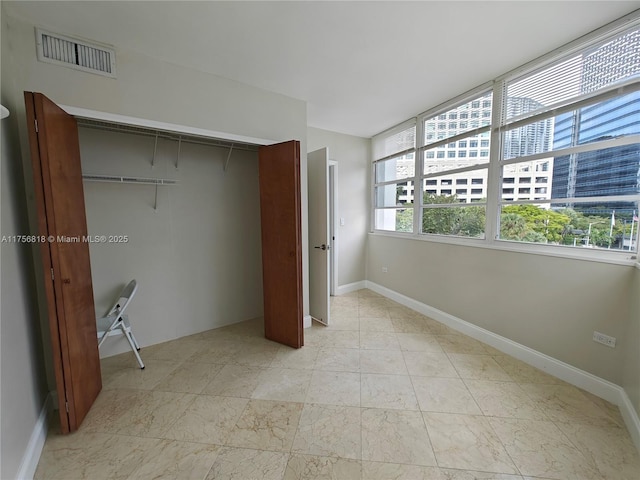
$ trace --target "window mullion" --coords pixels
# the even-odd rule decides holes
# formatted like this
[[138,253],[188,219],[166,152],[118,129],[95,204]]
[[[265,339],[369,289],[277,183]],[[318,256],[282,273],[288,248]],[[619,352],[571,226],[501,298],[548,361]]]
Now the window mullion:
[[506,202],[500,202],[500,204],[508,205],[547,204],[589,203],[602,202],[602,203],[611,202],[636,202],[640,201],[640,195],[631,194],[629,195],[594,196],[588,197],[559,197],[546,199],[532,200],[517,200]]
[[376,183],[375,182],[374,187],[383,187],[388,185],[406,183],[410,182],[414,180],[414,176],[407,176],[409,177],[404,177]]
[[513,158],[501,161],[502,166],[528,162],[553,157],[558,157],[572,154],[581,153],[628,145],[632,145],[640,142],[640,135],[626,135],[606,140],[602,140],[595,142],[554,150]]
[[376,166],[375,162],[369,162],[370,170],[370,180],[369,184],[370,192],[370,206],[371,204],[369,220],[370,224],[369,227],[369,232],[374,232],[376,229],[375,219],[376,205],[376,196],[375,198],[376,184]]
[[640,81],[635,78],[625,82],[621,85],[617,84],[593,93],[574,98],[569,101],[560,102],[557,106],[552,105],[542,109],[538,113],[532,112],[526,113],[512,118],[508,120],[504,119],[504,124],[499,127],[501,130],[506,131],[512,130],[569,112],[593,105],[619,96],[628,94],[640,90]]
[[453,174],[469,172],[480,170],[484,170],[488,168],[489,163],[479,163],[470,166],[444,170],[432,173],[428,173],[423,174],[423,179],[441,177],[447,175],[453,175]]
[[[492,125],[487,125],[485,126],[471,129],[444,139],[432,142],[427,145],[428,149],[434,149],[438,147],[446,145],[449,143],[480,135],[481,134],[490,131]],[[425,141],[426,144],[426,138]]]
[[422,214],[423,192],[424,152],[425,136],[424,121],[421,117],[416,123],[416,139],[415,164],[414,191],[413,233],[416,235],[422,233]]
[[500,215],[499,206],[499,200],[501,188],[502,175],[500,161],[502,157],[502,134],[495,126],[500,125],[505,112],[505,105],[504,103],[506,86],[504,81],[495,82],[493,89],[492,117],[492,125],[490,151],[490,158],[488,171],[487,190],[486,224],[485,229],[485,236],[487,243],[493,244],[499,236],[499,219]]
[[403,156],[414,151],[416,147],[412,147],[412,148],[405,149],[378,159],[374,160],[373,163],[384,162],[384,161]]

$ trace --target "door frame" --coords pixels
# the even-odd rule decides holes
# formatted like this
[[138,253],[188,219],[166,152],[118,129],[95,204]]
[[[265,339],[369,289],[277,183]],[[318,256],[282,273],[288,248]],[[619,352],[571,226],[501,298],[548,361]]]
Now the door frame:
[[331,244],[330,255],[330,270],[329,274],[330,282],[330,288],[329,292],[330,296],[336,296],[338,285],[338,249],[339,241],[338,194],[338,162],[329,158],[329,175],[328,179],[329,185],[329,205],[330,227],[330,240]]

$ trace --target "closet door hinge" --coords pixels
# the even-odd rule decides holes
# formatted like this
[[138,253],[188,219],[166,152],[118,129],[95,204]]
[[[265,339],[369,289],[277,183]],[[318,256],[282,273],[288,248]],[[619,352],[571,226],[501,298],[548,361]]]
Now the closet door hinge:
[[37,119],[34,119],[35,128],[35,132],[37,133],[39,132]]
[[65,408],[67,413],[69,413],[69,405],[67,401],[65,401]]
[[51,270],[51,279],[54,280],[54,271],[52,267]]

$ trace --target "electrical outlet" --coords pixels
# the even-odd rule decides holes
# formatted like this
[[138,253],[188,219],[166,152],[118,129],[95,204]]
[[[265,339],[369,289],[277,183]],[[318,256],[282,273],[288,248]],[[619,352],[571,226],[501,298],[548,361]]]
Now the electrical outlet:
[[609,336],[596,331],[594,331],[593,336],[593,340],[598,343],[600,343],[612,348],[615,348],[616,342],[616,338],[614,337]]
[[386,267],[382,267],[382,271],[383,273],[387,273],[388,272],[388,268]]

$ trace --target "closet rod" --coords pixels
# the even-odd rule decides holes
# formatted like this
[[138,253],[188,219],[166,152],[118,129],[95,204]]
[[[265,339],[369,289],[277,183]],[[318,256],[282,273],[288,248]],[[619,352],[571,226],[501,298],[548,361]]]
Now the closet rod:
[[113,183],[132,184],[141,184],[161,186],[166,185],[177,185],[178,181],[174,180],[157,178],[147,178],[135,177],[119,176],[97,175],[83,174],[82,176],[83,180],[89,181]]
[[232,145],[234,149],[248,151],[257,152],[259,145],[246,144],[193,135],[177,134],[173,134],[170,132],[139,127],[121,125],[105,122],[100,122],[77,118],[78,126],[83,127],[116,132],[132,134],[141,136],[154,137],[200,145],[213,147],[228,148]]

